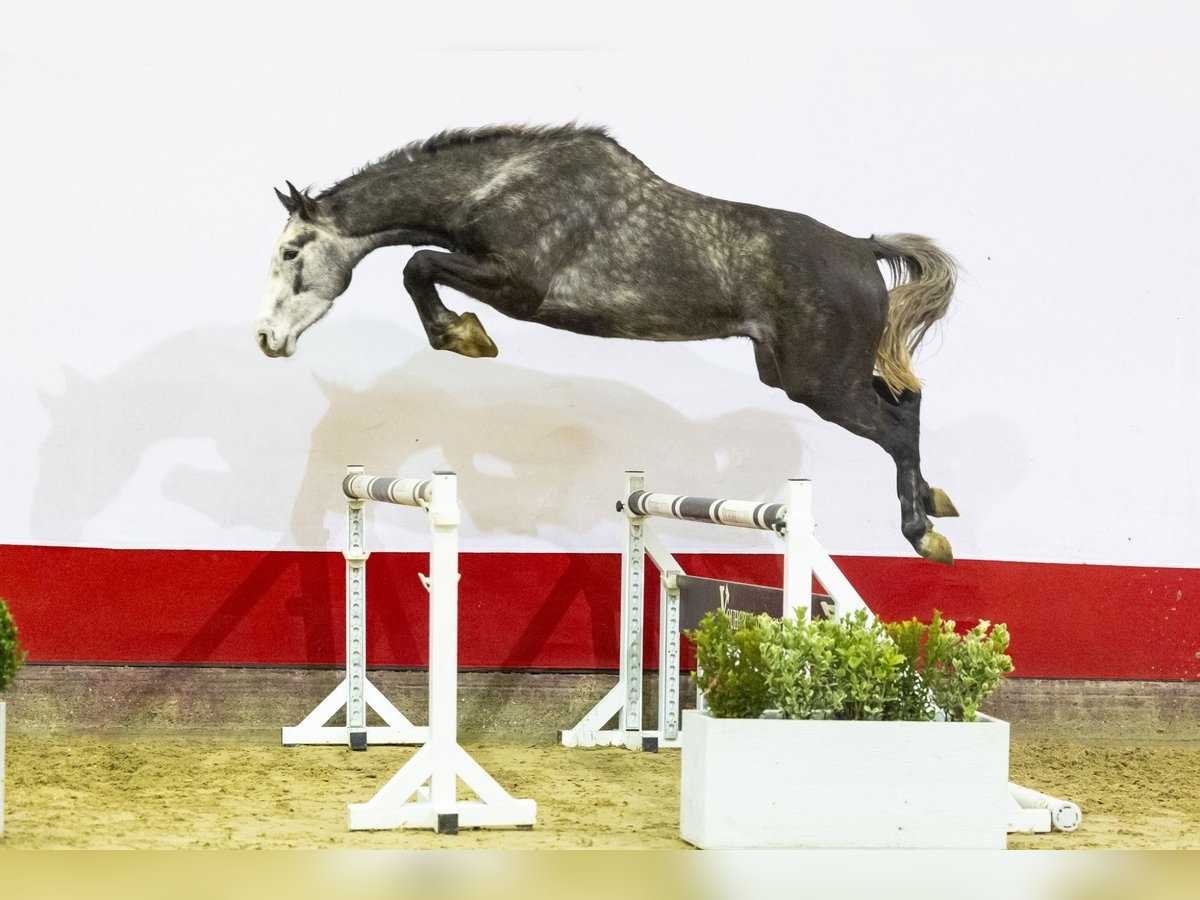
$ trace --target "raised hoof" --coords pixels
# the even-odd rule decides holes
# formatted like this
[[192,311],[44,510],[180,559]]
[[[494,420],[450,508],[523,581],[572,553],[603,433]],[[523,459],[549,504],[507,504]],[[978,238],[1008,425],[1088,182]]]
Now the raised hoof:
[[953,564],[953,555],[950,543],[945,537],[934,531],[928,530],[917,542],[915,546],[919,554],[926,559],[940,564],[949,565]]
[[958,510],[945,492],[938,488],[931,488],[929,500],[926,505],[928,514],[937,517],[955,517],[959,516]]
[[456,317],[456,319],[433,344],[436,349],[448,350],[472,358],[497,357],[498,349],[484,329],[475,313],[467,312]]

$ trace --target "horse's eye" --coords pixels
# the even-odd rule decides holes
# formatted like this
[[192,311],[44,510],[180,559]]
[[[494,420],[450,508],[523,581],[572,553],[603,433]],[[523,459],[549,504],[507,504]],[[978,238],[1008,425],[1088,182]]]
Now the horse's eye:
[[289,261],[295,259],[298,255],[299,251],[294,249],[285,249],[282,254],[282,259],[285,261]]

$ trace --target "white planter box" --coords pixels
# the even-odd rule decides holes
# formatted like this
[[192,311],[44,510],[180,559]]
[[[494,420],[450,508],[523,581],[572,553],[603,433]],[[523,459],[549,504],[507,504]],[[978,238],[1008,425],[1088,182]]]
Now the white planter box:
[[1009,725],[982,715],[973,723],[811,721],[768,719],[716,719],[696,710],[684,710],[682,734],[681,837],[700,848],[1005,848],[1009,805],[1008,782]]

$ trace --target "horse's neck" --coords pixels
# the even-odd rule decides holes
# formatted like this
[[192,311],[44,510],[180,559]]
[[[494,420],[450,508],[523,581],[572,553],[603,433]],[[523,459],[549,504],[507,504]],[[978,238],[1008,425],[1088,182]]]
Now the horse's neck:
[[460,211],[473,193],[486,183],[496,165],[504,162],[481,154],[477,161],[467,160],[456,154],[431,154],[385,172],[365,173],[345,184],[337,200],[336,225],[346,233],[371,236],[378,246],[402,244],[425,244],[443,246],[447,244],[452,224],[460,218]]

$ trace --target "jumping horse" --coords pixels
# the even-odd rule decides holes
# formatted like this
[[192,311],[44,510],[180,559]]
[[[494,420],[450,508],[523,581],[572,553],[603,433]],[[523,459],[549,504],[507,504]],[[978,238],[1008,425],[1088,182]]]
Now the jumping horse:
[[[460,291],[511,317],[592,336],[667,341],[746,337],[752,342],[760,379],[830,421],[878,444],[895,460],[902,532],[923,558],[952,563],[950,543],[933,529],[928,517],[958,515],[945,492],[928,486],[919,467],[920,383],[912,371],[911,355],[931,325],[944,315],[955,288],[956,264],[928,238],[907,234],[854,238],[797,213],[713,198],[667,183],[599,128],[502,126],[448,131],[398,149],[313,197],[287,183],[288,193],[275,192],[290,216],[276,246],[256,328],[258,345],[268,357],[292,356],[300,335],[323,316],[350,284],[352,270],[371,250],[390,245],[420,246],[404,268],[404,281],[432,346],[471,357],[495,357],[498,350],[474,313],[454,314],[439,300],[438,285]],[[885,262],[894,286],[889,290],[878,262]]]

